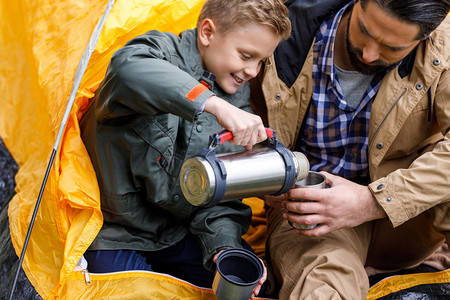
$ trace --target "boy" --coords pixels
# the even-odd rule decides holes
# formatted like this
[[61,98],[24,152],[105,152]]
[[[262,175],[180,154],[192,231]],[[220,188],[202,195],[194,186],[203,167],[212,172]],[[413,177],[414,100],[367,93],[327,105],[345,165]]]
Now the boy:
[[[239,200],[228,201],[210,208],[194,207],[184,199],[178,181],[179,171],[184,160],[194,155],[208,143],[210,135],[224,128],[232,132],[233,140],[218,147],[217,152],[229,152],[242,150],[241,145],[247,148],[267,138],[260,118],[250,113],[248,80],[256,76],[265,60],[270,56],[282,38],[287,39],[290,33],[290,24],[286,7],[280,0],[206,0],[195,29],[184,31],[179,35],[151,31],[132,40],[113,55],[104,80],[96,92],[96,97],[81,120],[82,136],[96,172],[100,189],[104,225],[85,255],[91,272],[101,273],[128,270],[150,270],[167,273],[204,287],[211,287],[215,259],[220,251],[230,247],[250,248],[241,238],[251,222],[251,209]],[[257,296],[265,275],[253,292]]]

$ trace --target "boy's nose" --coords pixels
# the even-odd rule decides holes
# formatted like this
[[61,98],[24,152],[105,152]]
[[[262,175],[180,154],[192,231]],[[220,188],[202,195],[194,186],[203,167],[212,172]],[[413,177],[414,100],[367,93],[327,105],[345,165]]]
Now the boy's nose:
[[252,78],[256,77],[261,67],[259,63],[250,63],[244,70],[245,74]]

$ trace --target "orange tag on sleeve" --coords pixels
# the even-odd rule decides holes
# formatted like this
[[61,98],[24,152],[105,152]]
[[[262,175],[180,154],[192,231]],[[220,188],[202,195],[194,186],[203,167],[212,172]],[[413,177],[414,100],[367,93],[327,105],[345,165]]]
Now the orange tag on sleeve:
[[204,91],[208,90],[208,89],[205,85],[201,84],[199,84],[194,87],[194,88],[190,90],[186,96],[186,97],[189,101],[193,101],[197,99]]

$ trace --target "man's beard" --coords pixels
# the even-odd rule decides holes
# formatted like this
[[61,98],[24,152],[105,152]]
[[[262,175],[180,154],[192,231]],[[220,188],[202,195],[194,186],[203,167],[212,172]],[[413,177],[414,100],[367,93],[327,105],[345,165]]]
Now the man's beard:
[[350,21],[352,14],[353,8],[348,19],[347,26],[346,39],[346,48],[350,61],[350,62],[354,69],[360,73],[367,75],[374,75],[380,72],[384,72],[394,66],[398,64],[398,62],[392,64],[388,64],[387,62],[380,60],[376,60],[372,62],[368,65],[362,62],[359,58],[363,58],[363,51],[360,49],[352,45],[349,39],[349,33]]

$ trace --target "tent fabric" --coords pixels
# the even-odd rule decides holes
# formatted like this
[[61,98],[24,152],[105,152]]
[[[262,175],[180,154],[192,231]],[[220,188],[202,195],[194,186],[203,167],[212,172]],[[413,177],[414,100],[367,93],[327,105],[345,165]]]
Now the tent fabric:
[[[102,226],[99,193],[94,171],[81,139],[78,122],[103,77],[112,54],[130,39],[151,29],[176,33],[195,26],[196,19],[204,0],[116,0],[102,30],[78,90],[44,193],[22,266],[28,280],[43,299],[125,299],[149,298],[178,299],[216,299],[211,289],[199,288],[171,276],[150,272],[123,272],[108,274],[91,274],[91,285],[86,284],[85,275],[80,271],[74,271],[76,265]],[[1,97],[0,122],[0,135],[19,167],[16,177],[16,194],[8,206],[10,239],[16,255],[20,255],[33,210],[73,83],[75,71],[96,25],[106,8],[107,0],[90,1],[86,0],[18,0],[0,2],[0,17],[2,21],[0,29],[0,91]],[[245,199],[252,207],[254,215],[252,226],[245,237],[256,250],[257,254],[263,257],[265,224],[263,202],[257,198]],[[450,281],[450,270],[435,276]]]
[[439,299],[448,299],[450,292],[450,275],[448,270],[439,272],[407,274],[389,277],[379,282],[371,287],[367,300],[384,299],[382,300],[395,299],[420,299],[424,300]]

